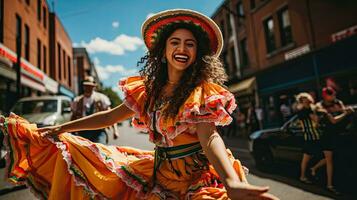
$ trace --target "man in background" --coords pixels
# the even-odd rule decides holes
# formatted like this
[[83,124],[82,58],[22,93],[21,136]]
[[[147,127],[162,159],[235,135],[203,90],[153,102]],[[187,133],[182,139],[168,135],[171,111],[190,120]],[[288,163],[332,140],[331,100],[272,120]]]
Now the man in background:
[[[72,107],[72,115],[71,120],[73,120],[81,118],[98,112],[110,109],[111,102],[107,96],[101,93],[95,91],[97,84],[92,76],[87,76],[82,84],[84,92],[83,94],[75,98]],[[104,143],[102,144],[108,143],[109,138],[107,133],[105,129],[101,129],[97,130],[93,130],[83,131],[76,133],[80,136],[88,139],[93,142],[100,143]],[[117,139],[119,135],[116,123],[113,127],[109,127],[113,129],[113,135],[114,139]]]

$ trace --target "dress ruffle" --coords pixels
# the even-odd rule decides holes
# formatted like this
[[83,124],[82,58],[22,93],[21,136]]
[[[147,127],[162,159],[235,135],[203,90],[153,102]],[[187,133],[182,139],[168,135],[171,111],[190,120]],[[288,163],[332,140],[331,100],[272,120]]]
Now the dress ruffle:
[[[204,82],[194,89],[194,90],[185,102],[180,108],[178,114],[175,118],[163,119],[160,111],[156,112],[157,120],[157,124],[156,126],[158,131],[161,135],[161,137],[154,139],[153,133],[150,133],[150,125],[144,123],[145,119],[142,115],[143,111],[143,106],[146,99],[146,95],[144,83],[142,77],[137,76],[135,77],[131,77],[121,80],[119,84],[125,95],[125,104],[131,109],[136,112],[136,116],[132,121],[135,127],[143,128],[149,131],[151,141],[161,146],[173,146],[173,139],[180,134],[185,132],[193,134],[196,132],[195,125],[197,123],[213,123],[217,126],[224,126],[229,124],[233,121],[230,115],[236,107],[235,96],[223,87],[214,83]],[[153,118],[148,113],[146,117]]]
[[[129,147],[109,146],[91,142],[83,138],[67,133],[61,134],[55,137],[45,138],[39,136],[36,126],[13,114],[5,120],[5,142],[7,149],[7,163],[6,178],[17,184],[27,183],[36,196],[42,199],[167,199],[227,199],[227,194],[219,180],[217,173],[210,164],[208,170],[195,171],[200,161],[190,157],[173,160],[171,164],[167,161],[162,163],[158,173],[156,186],[152,184],[152,171],[154,164],[153,151],[145,151]],[[246,182],[244,171],[239,161],[235,160],[230,151],[227,151],[229,158],[241,181]],[[181,176],[177,176],[172,169],[174,165],[180,172]]]

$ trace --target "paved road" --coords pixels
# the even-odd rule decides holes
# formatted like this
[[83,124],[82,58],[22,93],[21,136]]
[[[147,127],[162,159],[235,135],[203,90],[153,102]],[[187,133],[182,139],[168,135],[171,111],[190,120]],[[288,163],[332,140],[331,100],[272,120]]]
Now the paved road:
[[[263,186],[266,185],[270,186],[270,192],[282,199],[301,200],[311,199],[316,200],[327,200],[332,198],[327,197],[324,191],[318,187],[308,186],[310,187],[303,186],[297,181],[294,178],[271,174],[264,174],[254,169],[254,164],[247,150],[245,150],[247,144],[238,140],[231,140],[227,140],[227,145],[238,158],[241,159],[242,163],[250,168],[251,172],[248,179],[251,184],[259,185]],[[119,129],[121,134],[119,140],[110,140],[110,144],[121,145],[125,145],[150,150],[155,146],[148,142],[148,135],[140,133],[129,127],[127,123],[124,123]],[[31,200],[36,199],[29,189],[23,189],[1,195],[0,196],[0,200],[14,200],[12,199]],[[0,189],[8,186],[4,185],[4,182],[0,182]],[[4,169],[0,169],[0,176],[4,175]]]

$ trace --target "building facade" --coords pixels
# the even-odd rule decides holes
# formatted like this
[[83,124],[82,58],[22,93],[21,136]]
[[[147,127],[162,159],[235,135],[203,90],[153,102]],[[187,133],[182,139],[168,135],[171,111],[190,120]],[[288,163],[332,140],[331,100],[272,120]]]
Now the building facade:
[[64,27],[59,19],[55,13],[50,13],[50,41],[51,73],[51,77],[56,80],[59,84],[59,93],[72,97],[75,97],[74,89],[76,88],[76,83],[73,79],[75,73],[73,65],[73,57],[72,42]]
[[[26,0],[19,0],[15,1],[9,0],[0,0],[0,100],[0,112],[8,112],[17,99],[26,96],[50,94],[65,94],[69,96],[74,96],[73,89],[74,88],[72,64],[73,57],[72,48],[72,43],[60,22],[50,10],[49,3],[45,0],[38,0],[34,1]],[[57,48],[55,52],[51,52],[58,43],[61,47],[61,55],[60,57]],[[60,68],[54,61],[61,57],[61,63],[65,63]]]
[[[318,101],[321,88],[326,85],[333,85],[338,91],[338,96],[347,103],[357,103],[356,94],[357,61],[352,54],[356,52],[357,8],[357,3],[353,1],[346,1],[342,2],[335,0],[328,1],[318,0],[295,1],[291,0],[225,0],[212,17],[221,28],[226,40],[222,56],[222,60],[228,65],[226,69],[231,79],[228,83],[230,89],[236,96],[243,110],[253,101],[256,106],[263,107],[267,126],[276,125],[281,122],[281,114],[279,108],[282,103],[292,104],[297,93],[304,91],[310,92],[315,95]],[[232,48],[235,41],[237,48]],[[238,54],[237,58],[231,57]],[[233,53],[233,49],[239,51]]]
[[100,82],[98,74],[94,65],[90,58],[90,57],[86,49],[82,47],[75,47],[77,48],[73,48],[74,56],[74,68],[76,72],[73,76],[77,79],[76,81],[77,85],[78,85],[75,90],[77,94],[81,94],[83,93],[82,82],[86,76],[93,76],[95,79],[96,83],[98,83],[98,88],[101,88],[101,82]]

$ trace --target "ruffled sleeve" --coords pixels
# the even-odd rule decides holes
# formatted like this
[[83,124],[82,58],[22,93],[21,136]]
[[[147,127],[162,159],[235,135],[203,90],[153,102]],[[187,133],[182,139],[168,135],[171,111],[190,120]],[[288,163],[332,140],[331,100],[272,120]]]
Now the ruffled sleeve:
[[146,116],[143,116],[144,103],[145,103],[146,98],[146,94],[144,82],[144,78],[140,76],[133,76],[131,77],[125,78],[120,80],[119,83],[119,88],[123,91],[124,95],[124,99],[123,103],[129,108],[134,111],[136,115],[135,116],[132,120],[132,122],[133,126],[139,128],[143,129],[147,129],[146,120]]
[[184,104],[180,109],[179,114],[179,121],[189,123],[214,122],[216,126],[222,126],[230,124],[232,122],[232,118],[230,115],[236,107],[235,99],[234,95],[227,90],[223,87],[213,83],[205,82],[198,87],[196,87]]

